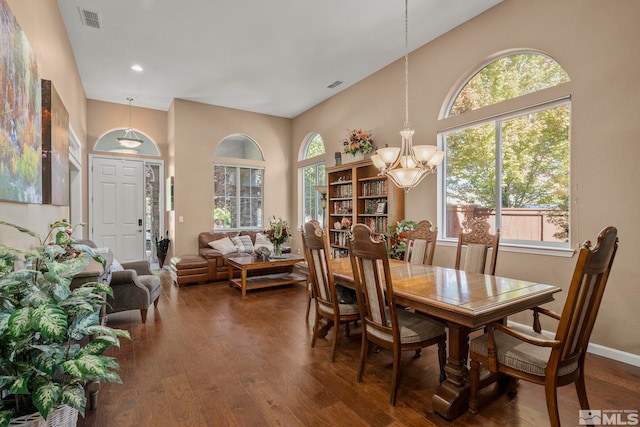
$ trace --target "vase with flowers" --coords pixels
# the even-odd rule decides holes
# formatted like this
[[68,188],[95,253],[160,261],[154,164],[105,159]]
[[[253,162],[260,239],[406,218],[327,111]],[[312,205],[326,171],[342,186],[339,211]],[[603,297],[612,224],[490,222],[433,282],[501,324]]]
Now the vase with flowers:
[[361,129],[353,129],[349,131],[348,137],[343,140],[343,152],[352,156],[354,161],[359,160],[363,160],[367,154],[371,152],[374,148],[374,143],[371,131],[364,131]]
[[289,227],[288,222],[280,218],[273,217],[269,219],[269,227],[264,230],[264,234],[270,241],[274,246],[274,257],[278,258],[282,257],[282,245],[289,240],[291,236]]

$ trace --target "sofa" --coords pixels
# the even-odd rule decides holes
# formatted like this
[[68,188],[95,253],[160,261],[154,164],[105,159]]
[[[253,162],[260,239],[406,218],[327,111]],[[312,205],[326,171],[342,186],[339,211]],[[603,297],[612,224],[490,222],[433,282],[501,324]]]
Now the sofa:
[[[226,260],[228,257],[239,256],[237,252],[222,255],[220,251],[211,247],[208,243],[227,237],[231,239],[233,237],[246,235],[250,237],[253,245],[256,241],[256,236],[259,231],[248,231],[244,230],[240,232],[236,231],[222,232],[224,231],[206,232],[200,233],[198,237],[198,245],[199,255],[207,261],[208,277],[208,281],[229,280],[229,269]],[[280,269],[269,269],[268,273],[274,273],[291,272],[291,267],[284,267]],[[249,271],[249,275],[259,275],[267,273],[266,271],[258,269]],[[283,246],[283,253],[290,253],[292,248]],[[235,272],[239,276],[241,272],[237,271]]]

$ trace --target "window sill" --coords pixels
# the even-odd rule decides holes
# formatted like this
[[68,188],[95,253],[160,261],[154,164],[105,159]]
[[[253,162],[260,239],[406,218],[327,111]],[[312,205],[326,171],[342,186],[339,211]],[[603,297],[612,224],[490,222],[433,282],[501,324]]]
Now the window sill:
[[[511,252],[536,255],[564,257],[572,258],[576,251],[569,247],[556,247],[538,246],[499,242],[499,251],[504,252]],[[437,245],[456,247],[457,245],[457,240],[448,239],[444,240],[438,239]]]

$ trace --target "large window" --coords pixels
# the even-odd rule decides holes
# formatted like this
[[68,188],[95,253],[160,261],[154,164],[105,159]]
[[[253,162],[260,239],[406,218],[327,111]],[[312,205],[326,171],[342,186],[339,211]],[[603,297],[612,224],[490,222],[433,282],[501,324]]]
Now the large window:
[[[312,220],[318,220],[324,228],[325,223],[324,213],[326,205],[326,197],[323,201],[324,196],[317,191],[316,186],[324,185],[326,175],[324,162],[316,162],[300,168],[302,180],[302,201],[303,223]],[[320,135],[316,133],[307,139],[303,152],[301,160],[308,160],[312,162],[319,156],[325,154],[325,149],[323,140]]]
[[[440,132],[446,153],[444,172],[443,211],[445,237],[456,238],[460,229],[476,219],[489,220],[494,230],[500,228],[502,242],[538,246],[568,246],[570,221],[569,201],[570,151],[569,145],[571,106],[569,96],[546,100],[541,96],[532,97],[527,95],[568,81],[568,76],[553,59],[539,53],[520,53],[498,59],[480,70],[462,87],[451,106],[449,116],[459,116],[457,125]],[[514,98],[529,96],[530,106],[526,102],[508,103]],[[487,114],[482,114],[482,107],[495,105]],[[468,123],[463,119],[469,114]]]
[[261,150],[253,140],[243,135],[233,135],[224,139],[219,145],[216,151],[216,163],[214,167],[214,229],[250,229],[263,228],[263,200],[264,170]]

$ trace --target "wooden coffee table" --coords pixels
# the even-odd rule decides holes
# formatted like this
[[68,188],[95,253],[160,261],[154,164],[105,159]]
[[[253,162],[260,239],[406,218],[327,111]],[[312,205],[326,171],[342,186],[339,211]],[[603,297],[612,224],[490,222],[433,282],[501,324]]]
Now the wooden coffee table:
[[[279,286],[301,282],[306,282],[306,277],[295,273],[266,273],[262,275],[247,277],[248,271],[260,269],[269,270],[293,265],[300,262],[304,262],[304,256],[295,254],[287,254],[280,258],[276,258],[264,260],[258,259],[252,255],[248,254],[230,257],[226,260],[229,270],[230,284],[239,287],[241,290],[242,297],[245,297],[247,290]],[[241,270],[241,276],[239,280],[233,278],[233,273],[234,269]]]

